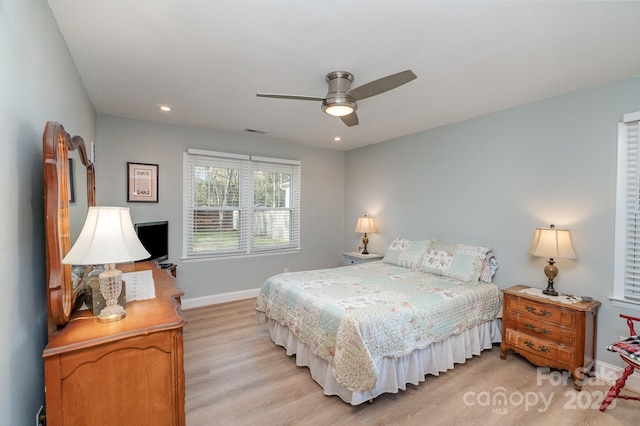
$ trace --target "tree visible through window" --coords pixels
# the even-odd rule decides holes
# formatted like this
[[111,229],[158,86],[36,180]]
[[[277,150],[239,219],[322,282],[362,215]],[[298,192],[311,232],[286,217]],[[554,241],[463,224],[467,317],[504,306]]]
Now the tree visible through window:
[[195,251],[203,251],[236,250],[240,248],[239,228],[240,206],[240,170],[232,168],[224,168],[212,166],[195,166],[195,200],[193,214],[194,247]]
[[208,256],[243,254],[281,250],[299,249],[300,210],[299,205],[300,181],[300,164],[296,161],[216,153],[190,150],[185,156],[185,241],[184,246],[185,258]]
[[254,198],[253,247],[257,249],[270,247],[285,246],[289,245],[293,212],[291,204],[291,185],[292,173],[262,170],[254,170]]

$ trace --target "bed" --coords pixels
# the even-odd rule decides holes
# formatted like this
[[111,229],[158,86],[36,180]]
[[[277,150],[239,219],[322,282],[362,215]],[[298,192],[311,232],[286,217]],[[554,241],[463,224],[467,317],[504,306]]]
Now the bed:
[[491,281],[497,265],[489,248],[431,240],[417,241],[397,237],[388,248],[383,260],[327,269],[279,274],[266,280],[256,300],[257,319],[267,324],[271,339],[291,356],[295,355],[297,365],[309,367],[312,377],[323,389],[325,394],[338,396],[345,402],[356,405],[373,399],[383,393],[395,393],[406,388],[407,383],[418,385],[428,373],[436,376],[501,341],[501,293]]

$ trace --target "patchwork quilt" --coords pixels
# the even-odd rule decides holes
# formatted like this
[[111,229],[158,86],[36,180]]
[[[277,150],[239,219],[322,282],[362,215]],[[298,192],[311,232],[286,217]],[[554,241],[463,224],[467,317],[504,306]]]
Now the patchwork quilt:
[[378,261],[336,268],[279,274],[268,279],[262,287],[256,302],[259,321],[266,322],[270,318],[289,328],[315,355],[331,363],[337,382],[356,393],[372,390],[378,378],[377,362],[384,357],[400,357],[495,318],[501,307],[501,293],[494,284],[461,282],[453,279]]

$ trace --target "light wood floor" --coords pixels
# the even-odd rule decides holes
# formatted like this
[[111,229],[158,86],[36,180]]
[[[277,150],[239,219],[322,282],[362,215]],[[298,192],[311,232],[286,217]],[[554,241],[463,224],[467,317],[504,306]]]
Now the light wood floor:
[[[610,386],[592,382],[584,386],[581,393],[574,391],[572,378],[566,387],[552,381],[560,378],[560,373],[553,371],[537,386],[537,370],[522,357],[510,352],[506,360],[501,360],[498,346],[439,376],[429,376],[418,386],[408,385],[407,390],[394,394],[385,394],[375,399],[373,404],[364,404],[354,407],[343,402],[337,396],[326,396],[311,377],[306,367],[296,367],[294,357],[288,357],[283,349],[270,340],[266,326],[258,322],[254,309],[254,299],[250,299],[184,311],[189,322],[184,333],[186,386],[186,426],[216,425],[526,425],[640,425],[640,402],[619,399],[603,414],[597,408]],[[504,391],[508,399],[506,405],[491,405],[492,397]]]

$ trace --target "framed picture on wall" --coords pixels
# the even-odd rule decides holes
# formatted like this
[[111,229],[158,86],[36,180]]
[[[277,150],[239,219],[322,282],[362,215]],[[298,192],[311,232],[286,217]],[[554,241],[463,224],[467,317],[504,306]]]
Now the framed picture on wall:
[[158,203],[158,164],[139,163],[127,162],[127,171],[128,175],[127,184],[127,202],[143,202]]

